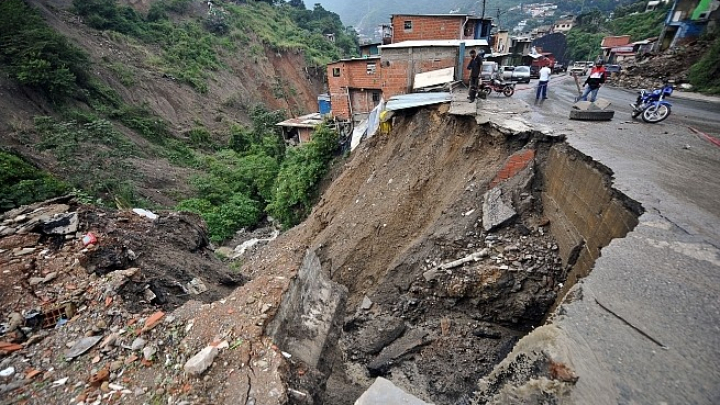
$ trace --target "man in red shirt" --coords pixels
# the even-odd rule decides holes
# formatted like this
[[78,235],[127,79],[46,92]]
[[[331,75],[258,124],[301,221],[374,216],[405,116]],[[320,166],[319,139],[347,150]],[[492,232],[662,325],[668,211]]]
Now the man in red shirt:
[[584,101],[588,101],[588,95],[590,95],[590,101],[593,102],[596,100],[598,91],[601,86],[605,81],[607,73],[602,60],[597,62],[595,66],[591,70],[585,82],[585,89],[582,96],[578,99]]

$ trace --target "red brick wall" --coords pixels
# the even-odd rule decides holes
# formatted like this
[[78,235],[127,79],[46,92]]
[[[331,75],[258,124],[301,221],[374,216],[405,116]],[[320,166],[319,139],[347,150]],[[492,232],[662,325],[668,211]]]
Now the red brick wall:
[[527,149],[516,153],[509,157],[504,166],[500,170],[493,181],[489,184],[488,189],[491,189],[501,182],[509,179],[515,176],[519,172],[529,165],[530,162],[534,159],[535,151],[531,149]]
[[[434,17],[430,16],[419,16],[393,15],[391,23],[393,30],[393,43],[411,40],[455,40],[463,38],[462,33],[462,28],[466,18],[463,16],[452,17],[438,16]],[[407,32],[404,28],[405,21],[412,21],[412,30]]]
[[[351,113],[360,112],[365,113],[371,111],[374,106],[372,99],[372,91],[378,91],[382,93],[382,81],[383,71],[380,58],[361,59],[347,60],[327,65],[328,86],[331,99],[332,112],[334,116],[344,119],[350,119]],[[368,64],[375,64],[375,74],[368,74]],[[335,78],[332,71],[340,68],[340,76]],[[352,107],[348,96],[348,88],[352,97]]]

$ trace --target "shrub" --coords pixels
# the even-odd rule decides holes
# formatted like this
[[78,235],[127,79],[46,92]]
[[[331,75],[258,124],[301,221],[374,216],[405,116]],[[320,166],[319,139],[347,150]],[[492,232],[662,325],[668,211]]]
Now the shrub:
[[720,38],[716,38],[708,50],[704,55],[697,63],[693,65],[689,71],[688,77],[691,84],[696,87],[699,91],[712,94],[720,94]]
[[0,213],[19,206],[32,203],[54,197],[69,192],[71,189],[68,184],[54,178],[47,173],[40,170],[15,155],[0,151]]
[[273,201],[265,210],[280,221],[286,229],[299,223],[309,214],[317,194],[319,182],[327,171],[329,163],[338,147],[338,134],[325,125],[321,125],[313,134],[311,142],[296,148],[289,149],[285,160],[282,165],[276,181]]
[[0,59],[0,65],[11,77],[20,83],[43,91],[51,97],[58,100],[74,94],[77,88],[86,86],[90,76],[88,72],[88,56],[78,48],[69,44],[66,39],[50,29],[35,10],[20,0],[5,0],[0,3]]

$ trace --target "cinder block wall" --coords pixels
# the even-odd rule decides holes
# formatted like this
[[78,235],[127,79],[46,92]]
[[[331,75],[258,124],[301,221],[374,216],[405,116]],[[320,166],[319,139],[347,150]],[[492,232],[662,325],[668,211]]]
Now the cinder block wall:
[[[410,48],[385,48],[382,52],[382,70],[384,95],[386,99],[392,96],[411,92],[413,79],[416,74],[456,66],[458,54],[458,47],[428,47],[422,48],[412,47]],[[463,66],[463,74],[467,75],[466,70]],[[464,66],[470,61],[467,57]]]
[[542,198],[544,213],[550,221],[550,229],[558,243],[560,255],[564,265],[573,265],[564,288],[563,294],[580,278],[584,277],[589,273],[600,254],[600,249],[610,243],[611,239],[623,237],[638,224],[638,218],[642,211],[642,207],[611,187],[611,172],[565,144],[557,144],[550,149],[542,172],[544,187]]

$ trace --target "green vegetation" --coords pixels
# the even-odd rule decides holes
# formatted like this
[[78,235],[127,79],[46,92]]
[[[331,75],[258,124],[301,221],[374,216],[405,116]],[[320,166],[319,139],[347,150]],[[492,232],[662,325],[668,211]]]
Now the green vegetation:
[[[146,16],[142,16],[131,7],[118,4],[116,0],[73,0],[74,9],[91,26],[97,29],[112,31],[135,38],[145,43],[159,45],[163,50],[161,58],[153,61],[168,75],[188,84],[201,93],[207,92],[211,72],[224,68],[218,56],[224,51],[249,52],[245,56],[263,57],[264,50],[251,46],[254,38],[274,50],[282,52],[302,52],[311,65],[323,65],[330,61],[357,53],[357,39],[354,32],[343,27],[338,16],[325,10],[318,3],[313,10],[282,2],[250,2],[238,5],[230,1],[219,1],[201,17],[186,16],[183,22],[172,21],[170,15],[189,13],[193,0],[163,0],[154,2]],[[331,34],[335,37],[334,43],[325,36]]]
[[[258,106],[249,110],[253,125],[228,124],[227,147],[213,143],[222,137],[212,133],[199,121],[181,136],[175,136],[167,122],[151,112],[147,105],[127,105],[115,90],[91,77],[89,58],[48,27],[36,11],[20,0],[0,1],[0,22],[4,28],[0,35],[0,67],[19,83],[43,91],[53,100],[73,98],[72,102],[57,106],[57,116],[36,117],[33,129],[17,129],[39,150],[48,153],[64,182],[57,181],[12,155],[0,154],[3,185],[0,209],[6,209],[73,190],[86,201],[98,202],[97,195],[122,207],[146,205],[134,186],[142,179],[142,174],[133,172],[132,160],[140,158],[166,158],[174,164],[192,167],[200,173],[192,182],[195,196],[180,202],[176,208],[200,213],[208,224],[213,242],[230,238],[240,227],[255,226],[267,212],[274,215],[287,227],[297,224],[308,214],[318,191],[318,186],[338,145],[338,134],[326,127],[320,128],[306,145],[288,150],[275,124],[287,117],[285,111],[270,111]],[[200,92],[207,91],[212,72],[225,68],[219,60],[231,52],[239,57],[265,58],[267,48],[279,52],[303,53],[310,63],[318,65],[356,53],[357,38],[345,29],[337,16],[316,5],[313,10],[306,10],[302,2],[253,2],[243,3],[216,1],[212,11],[205,12],[206,3],[187,0],[164,0],[153,2],[146,16],[114,0],[73,0],[74,10],[93,28],[109,31],[112,39],[130,44],[144,43],[161,49],[160,56],[148,59],[164,73],[188,84]],[[135,70],[108,58],[100,62],[125,86],[136,85]],[[277,78],[271,90],[277,98],[287,99],[297,93],[284,78]],[[129,130],[141,136],[150,143],[140,149],[123,134]],[[228,104],[240,103],[246,112],[251,100],[232,100]]]
[[0,151],[0,213],[19,206],[54,197],[71,191],[69,185],[52,177],[47,173],[37,168],[20,158],[12,154]]
[[272,203],[267,207],[267,211],[281,222],[284,226],[289,227],[297,224],[309,214],[316,196],[318,183],[325,174],[338,144],[338,134],[326,126],[322,126],[313,133],[312,141],[298,148],[290,150],[281,168],[276,181],[276,191]]
[[257,224],[265,211],[275,216],[286,228],[297,224],[309,213],[317,193],[319,184],[338,145],[338,134],[324,125],[314,132],[312,141],[299,147],[285,150],[284,142],[273,124],[283,118],[281,111],[271,112],[257,106],[252,112],[253,124],[249,129],[234,124],[230,129],[230,149],[224,149],[204,158],[200,164],[207,174],[198,177],[192,182],[199,197],[181,201],[176,208],[200,214],[207,221],[212,241],[219,242],[231,237],[240,228]]
[[662,30],[664,19],[667,13],[667,5],[663,8],[644,13],[645,2],[641,1],[617,8],[616,18],[607,20],[603,12],[596,9],[582,14],[577,17],[577,25],[567,34],[567,60],[595,60],[601,53],[600,44],[603,37],[613,35],[631,35],[631,41],[637,41],[652,37],[659,36]]
[[59,100],[76,93],[78,89],[86,86],[89,78],[87,56],[76,47],[68,43],[66,39],[49,28],[35,10],[21,0],[4,0],[0,4],[0,68],[21,84],[43,91],[52,99]]
[[[690,83],[699,91],[711,94],[720,94],[720,37],[716,36],[709,49],[704,55],[690,70],[688,76]],[[703,38],[706,40],[713,40],[710,38]]]

